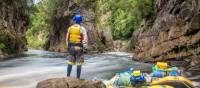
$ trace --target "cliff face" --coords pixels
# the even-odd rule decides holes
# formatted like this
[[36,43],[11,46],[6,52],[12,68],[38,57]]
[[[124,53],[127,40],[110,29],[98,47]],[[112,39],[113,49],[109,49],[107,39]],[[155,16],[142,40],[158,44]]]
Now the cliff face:
[[6,56],[8,54],[18,53],[27,50],[27,44],[25,36],[25,34],[28,28],[29,22],[27,6],[27,1],[25,0],[0,0],[0,46],[1,44],[0,53],[0,58],[2,58],[2,56]]
[[69,26],[73,24],[73,23],[72,19],[75,14],[78,13],[84,16],[84,21],[82,25],[86,28],[88,32],[89,44],[89,48],[91,51],[96,50],[101,50],[103,46],[100,45],[102,45],[101,40],[102,40],[101,36],[104,34],[99,33],[96,28],[96,23],[95,19],[96,17],[95,10],[96,0],[61,0],[60,3],[62,3],[61,5],[57,6],[57,8],[53,17],[52,26],[50,27],[48,39],[46,43],[45,48],[47,50],[54,51],[65,52],[66,51],[65,44],[65,39],[67,30]]
[[172,64],[175,64],[179,66],[189,67],[190,70],[199,70],[200,65],[200,58],[199,60],[200,52],[200,1],[198,0],[155,0],[156,6],[155,5],[156,10],[156,17],[150,20],[147,20],[143,23],[142,28],[138,31],[134,32],[133,35],[132,42],[134,47],[133,50],[135,58],[135,59],[143,61],[153,61],[151,62],[160,61],[168,61]]

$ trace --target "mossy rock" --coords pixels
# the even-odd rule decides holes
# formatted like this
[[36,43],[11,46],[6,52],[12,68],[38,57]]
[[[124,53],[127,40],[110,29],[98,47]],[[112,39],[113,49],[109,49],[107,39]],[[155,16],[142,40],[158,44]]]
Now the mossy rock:
[[20,43],[19,37],[18,37],[11,33],[6,31],[1,31],[0,34],[0,43],[5,46],[1,48],[2,52],[9,53],[7,54],[14,53],[15,53],[19,51],[19,47]]

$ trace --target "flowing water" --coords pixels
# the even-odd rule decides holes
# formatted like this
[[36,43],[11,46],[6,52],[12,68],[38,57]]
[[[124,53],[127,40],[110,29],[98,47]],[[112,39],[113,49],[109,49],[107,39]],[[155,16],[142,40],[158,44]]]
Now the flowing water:
[[[0,88],[35,88],[38,82],[49,78],[64,77],[66,77],[66,69],[67,65],[66,63],[67,59],[64,53],[60,53],[44,51],[40,50],[30,50],[24,54],[26,56],[13,58],[12,59],[0,62]],[[121,52],[110,52],[108,53],[92,55],[85,55],[85,65],[83,65],[81,77],[85,79],[100,79],[104,80],[109,79],[117,72],[119,72],[124,71],[133,66],[137,69],[141,69],[144,71],[148,70],[151,68],[151,64],[147,64],[135,62],[131,60],[133,54]],[[71,76],[75,77],[76,75],[76,67],[73,67],[72,73]]]
[[[66,69],[67,65],[66,62],[67,60],[64,53],[60,53],[52,52],[37,50],[29,50],[29,51],[25,53],[25,56],[16,58],[12,58],[12,59],[0,62],[0,88],[35,88],[37,83],[42,80],[48,79],[49,78],[62,77],[66,77]],[[83,65],[81,77],[87,79],[102,79],[102,80],[111,78],[116,72],[127,70],[129,67],[134,66],[137,68],[146,68],[146,69],[151,66],[149,65],[142,65],[141,63],[135,62],[134,65],[131,60],[132,56],[128,53],[118,52],[112,52],[108,53],[93,55],[85,55],[85,65]],[[76,76],[76,67],[73,67],[73,70],[71,75],[74,77]]]

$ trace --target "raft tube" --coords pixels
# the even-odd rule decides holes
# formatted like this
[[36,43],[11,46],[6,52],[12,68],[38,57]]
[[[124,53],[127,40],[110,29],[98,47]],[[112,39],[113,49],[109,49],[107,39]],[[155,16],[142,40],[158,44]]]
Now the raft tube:
[[171,86],[175,88],[195,88],[190,80],[189,80],[182,76],[176,76],[178,77],[174,76],[168,76],[157,80],[153,80],[151,84],[149,85],[167,85]]

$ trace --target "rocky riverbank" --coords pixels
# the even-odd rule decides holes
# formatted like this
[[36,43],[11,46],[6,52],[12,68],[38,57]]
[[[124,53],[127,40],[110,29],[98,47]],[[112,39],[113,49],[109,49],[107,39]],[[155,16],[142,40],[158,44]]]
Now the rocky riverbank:
[[134,32],[132,40],[133,46],[133,50],[135,58],[134,59],[147,62],[166,61],[172,64],[173,65],[181,66],[189,70],[200,70],[200,16],[200,2],[197,0],[156,0],[155,5],[156,12],[155,16],[150,19],[146,20],[141,26],[142,26],[140,30],[135,32]]
[[25,37],[26,37],[26,32],[28,28],[29,22],[27,1],[29,0],[1,0],[0,3],[0,58],[2,59],[6,57],[10,56],[10,54],[19,53],[27,50],[27,41]]

